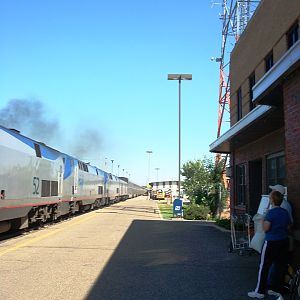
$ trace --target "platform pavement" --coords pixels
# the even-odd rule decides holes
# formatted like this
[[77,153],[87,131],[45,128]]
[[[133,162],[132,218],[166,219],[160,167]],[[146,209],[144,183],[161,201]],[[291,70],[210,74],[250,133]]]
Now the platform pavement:
[[53,225],[36,232],[0,243],[0,299],[12,300],[27,299],[33,300],[42,299],[57,300],[106,299],[127,300],[168,299],[239,300],[248,299],[247,292],[253,288],[256,281],[259,256],[240,256],[236,253],[227,253],[230,234],[203,222],[167,221],[160,220],[155,202],[141,197],[123,202],[79,216],[70,220]]
[[230,241],[230,233],[218,229],[210,223],[184,221],[180,222],[157,220],[134,220],[105,268],[98,278],[86,300],[107,299],[127,299],[187,299],[210,300],[239,300],[248,299],[247,292],[253,289],[256,283],[259,255],[249,255],[240,256],[236,253],[227,253],[228,245]]

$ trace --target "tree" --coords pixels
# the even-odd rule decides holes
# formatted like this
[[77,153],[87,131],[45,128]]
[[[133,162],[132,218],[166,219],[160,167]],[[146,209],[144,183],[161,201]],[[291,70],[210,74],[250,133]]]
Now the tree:
[[194,204],[203,205],[209,208],[212,215],[214,217],[223,210],[227,196],[227,192],[224,185],[223,178],[223,169],[224,161],[220,161],[217,165],[214,160],[205,157],[201,160],[189,161],[183,165],[182,174],[185,178],[183,186],[187,195]]

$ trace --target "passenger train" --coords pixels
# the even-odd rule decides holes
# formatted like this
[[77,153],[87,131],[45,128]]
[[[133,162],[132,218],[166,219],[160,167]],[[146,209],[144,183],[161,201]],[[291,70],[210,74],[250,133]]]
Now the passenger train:
[[21,135],[19,131],[0,126],[0,233],[15,229],[22,229],[32,225],[56,220],[65,215],[72,215],[80,211],[85,211],[144,194],[145,190],[141,187],[131,182],[126,178],[113,175],[64,153],[58,151],[42,143]]

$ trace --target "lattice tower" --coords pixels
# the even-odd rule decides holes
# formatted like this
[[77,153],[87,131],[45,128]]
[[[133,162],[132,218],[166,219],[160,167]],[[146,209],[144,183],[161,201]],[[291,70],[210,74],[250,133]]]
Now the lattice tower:
[[[221,134],[226,121],[229,129],[230,111],[230,85],[229,72],[230,54],[236,42],[246,27],[251,17],[260,1],[242,0],[223,0],[222,3],[213,2],[213,5],[221,4],[222,10],[218,17],[222,23],[222,40],[220,57],[212,58],[212,59],[220,64],[219,94],[218,101],[218,116],[217,139]],[[221,160],[221,154],[216,154],[216,164]],[[227,161],[228,155],[224,156],[225,161],[224,168]]]

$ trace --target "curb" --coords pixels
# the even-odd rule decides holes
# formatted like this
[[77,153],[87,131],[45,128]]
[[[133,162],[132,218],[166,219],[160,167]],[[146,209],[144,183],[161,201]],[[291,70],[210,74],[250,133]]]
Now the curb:
[[157,201],[155,201],[155,203],[156,209],[155,207],[154,211],[156,214],[158,210],[158,212],[159,216],[161,220],[164,220],[162,216],[159,208],[158,205]]
[[204,226],[210,226],[215,228],[223,232],[229,233],[232,231],[230,230],[229,230],[220,226],[216,225],[215,221],[203,220],[184,220],[182,221],[188,222],[192,222],[199,223]]

